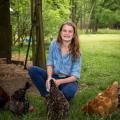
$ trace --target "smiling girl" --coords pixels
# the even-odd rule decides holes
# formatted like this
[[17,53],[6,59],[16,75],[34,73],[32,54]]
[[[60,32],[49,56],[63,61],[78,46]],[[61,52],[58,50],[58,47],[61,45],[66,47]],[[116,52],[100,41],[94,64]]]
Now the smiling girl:
[[76,27],[74,23],[70,22],[65,22],[67,23],[63,23],[60,28],[57,39],[52,41],[49,50],[49,54],[47,64],[47,71],[43,70],[43,69],[36,66],[31,67],[29,70],[29,74],[33,82],[36,86],[40,92],[42,96],[46,96],[48,93],[50,88],[49,87],[49,80],[52,78],[54,78],[56,84],[62,92],[66,98],[68,100],[69,100],[74,97],[77,90],[78,86],[77,80],[80,79],[81,58],[80,46]]

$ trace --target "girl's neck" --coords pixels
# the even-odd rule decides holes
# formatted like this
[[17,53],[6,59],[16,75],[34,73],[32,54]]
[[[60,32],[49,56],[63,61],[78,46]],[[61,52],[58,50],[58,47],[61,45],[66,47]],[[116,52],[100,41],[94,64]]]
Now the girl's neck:
[[62,46],[60,47],[68,48],[70,44],[71,43],[67,41],[63,41],[62,44]]
[[61,47],[62,56],[63,56],[68,53],[69,53],[69,46],[70,42],[66,41],[63,41]]

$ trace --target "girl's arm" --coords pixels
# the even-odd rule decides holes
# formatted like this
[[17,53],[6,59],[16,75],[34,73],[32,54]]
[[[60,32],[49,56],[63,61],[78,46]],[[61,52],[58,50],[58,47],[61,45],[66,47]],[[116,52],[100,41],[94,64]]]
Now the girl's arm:
[[47,65],[47,71],[48,79],[52,78],[53,70],[51,65]]
[[50,82],[49,82],[52,77],[53,71],[52,66],[51,65],[47,65],[47,73],[48,77],[46,81],[46,89],[49,93],[50,87]]
[[77,77],[73,76],[70,76],[70,77],[62,79],[59,79],[55,81],[56,85],[58,86],[62,84],[73,82],[77,80]]

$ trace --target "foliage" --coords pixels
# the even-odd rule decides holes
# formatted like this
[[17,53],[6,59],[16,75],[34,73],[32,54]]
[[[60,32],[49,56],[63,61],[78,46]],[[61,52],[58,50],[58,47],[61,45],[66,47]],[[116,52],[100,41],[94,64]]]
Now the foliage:
[[[75,13],[74,18],[76,22],[81,29],[88,29],[89,26],[90,28],[89,21],[91,25],[92,23],[92,27],[96,27],[94,26],[97,25],[97,27],[101,27],[106,28],[106,27],[111,28],[115,28],[113,27],[119,28],[120,20],[120,4],[119,0],[79,0],[68,0],[43,0],[43,18],[44,30],[45,40],[51,41],[50,40],[55,38],[57,35],[58,30],[62,22],[63,23],[65,21],[71,21],[72,8],[73,9],[75,9]],[[13,11],[11,11],[11,20],[13,37],[14,43],[20,37],[22,39],[23,39],[28,36],[29,36],[29,33],[31,25],[31,10],[30,1],[24,0],[25,1],[21,0],[17,1],[18,0],[11,0],[11,9],[12,7]],[[94,8],[93,8],[94,2],[95,4]],[[74,5],[75,3],[75,7]]]
[[30,1],[24,0],[26,1],[21,0],[17,1],[15,0],[11,0],[11,10],[12,8],[11,15],[11,21],[12,27],[13,41],[14,39],[13,43],[16,44],[14,43],[19,42],[20,38],[22,40],[28,35],[29,35],[30,30],[31,26],[30,28],[31,24],[30,25],[31,21],[30,6]]
[[69,4],[67,0],[56,0],[58,1],[52,0],[54,1],[48,0],[44,0],[43,7],[43,16],[44,30],[45,36],[48,36],[45,38],[49,39],[49,40],[54,38],[55,37],[56,37],[59,27],[62,23],[63,22],[67,20],[69,20],[70,11],[69,8]]
[[104,27],[108,28],[106,27],[113,28],[115,24],[120,22],[120,20],[119,11],[115,11],[117,12],[113,11],[109,10],[111,9],[100,7],[98,7],[96,16],[97,16],[98,19],[99,17],[98,21],[99,23],[99,27]]

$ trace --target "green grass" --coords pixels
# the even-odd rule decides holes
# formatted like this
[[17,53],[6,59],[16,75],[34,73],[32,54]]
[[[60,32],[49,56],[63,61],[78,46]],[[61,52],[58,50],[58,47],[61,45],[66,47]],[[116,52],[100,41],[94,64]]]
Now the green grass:
[[[94,34],[98,33],[96,34],[120,34],[120,30],[119,29],[115,29],[103,28],[101,29],[99,28],[96,33],[93,33]],[[82,30],[78,29],[78,32],[81,34],[85,34],[86,32],[86,30],[84,29]],[[92,32],[92,30],[90,33],[90,29],[87,34],[91,34]]]
[[[82,52],[82,62],[81,77],[79,81],[79,85],[85,84],[88,87],[84,87],[77,92],[76,96],[70,103],[71,107],[67,117],[63,120],[119,120],[120,116],[120,111],[119,109],[112,114],[108,116],[104,116],[104,117],[97,115],[92,115],[86,114],[80,109],[82,105],[86,103],[87,101],[96,96],[99,92],[103,90],[107,87],[112,84],[113,81],[118,81],[120,84],[120,35],[116,34],[93,34],[95,35],[90,34],[88,35],[80,35]],[[46,110],[43,97],[38,96],[34,96],[30,95],[29,98],[31,102],[35,107],[36,111],[32,113],[29,113],[19,118],[18,117],[14,117],[10,112],[0,112],[0,120],[47,120],[46,114]]]
[[97,33],[102,34],[120,34],[120,30],[114,29],[113,29],[105,28],[107,29],[103,28],[105,29],[98,29]]
[[83,60],[82,69],[81,78],[81,82],[84,82],[88,84],[98,84],[102,85],[102,86],[106,84],[107,85],[114,81],[115,80],[120,80],[120,67],[119,69],[120,65],[120,35],[85,35],[87,36],[82,35],[81,38],[81,43]]

